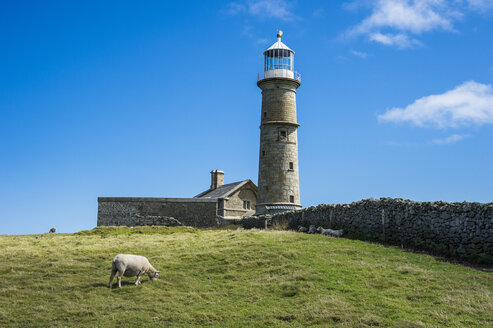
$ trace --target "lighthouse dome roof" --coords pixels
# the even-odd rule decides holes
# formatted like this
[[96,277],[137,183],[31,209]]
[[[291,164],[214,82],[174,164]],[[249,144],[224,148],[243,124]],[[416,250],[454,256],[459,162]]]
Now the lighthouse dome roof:
[[294,51],[284,44],[281,40],[282,34],[283,34],[282,31],[279,31],[277,35],[278,41],[271,45],[264,53],[270,50],[277,49],[282,49],[292,51],[290,52],[294,53]]

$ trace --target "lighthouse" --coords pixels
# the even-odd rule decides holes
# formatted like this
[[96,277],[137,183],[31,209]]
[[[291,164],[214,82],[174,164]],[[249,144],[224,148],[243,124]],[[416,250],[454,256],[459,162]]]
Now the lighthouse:
[[259,171],[258,180],[258,195],[256,207],[256,214],[273,214],[285,211],[295,210],[301,208],[299,189],[298,148],[297,131],[298,127],[296,109],[296,92],[301,83],[299,74],[294,71],[294,52],[281,41],[283,31],[279,31],[276,42],[264,52],[264,71],[263,78],[258,80],[257,85],[262,91],[262,99],[260,127]]

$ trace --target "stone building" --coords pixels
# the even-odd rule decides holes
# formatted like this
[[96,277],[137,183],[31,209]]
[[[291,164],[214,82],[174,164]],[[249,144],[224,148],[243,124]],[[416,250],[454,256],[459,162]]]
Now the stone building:
[[207,190],[194,197],[197,199],[217,199],[217,213],[219,217],[226,219],[235,219],[254,214],[257,198],[257,187],[250,179],[228,184],[223,184],[224,180],[224,172],[219,170],[215,170],[211,172],[211,187]]
[[211,187],[193,198],[160,198],[138,197],[98,197],[98,226],[116,226],[169,225],[171,217],[188,226],[203,227],[209,227],[228,222],[234,221],[250,215],[254,214],[257,196],[257,187],[250,179],[224,185],[224,171],[215,170],[211,171]]
[[300,84],[300,76],[294,70],[294,51],[281,42],[282,32],[280,31],[277,36],[279,40],[264,52],[264,76],[256,83],[262,91],[262,109],[261,113],[258,187],[249,179],[224,185],[224,172],[217,170],[211,171],[211,187],[193,198],[145,198],[123,197],[98,197],[98,226],[125,225],[129,226],[150,225],[166,225],[170,223],[170,216],[187,226],[206,227],[236,220],[246,216],[265,214],[269,215],[301,208],[299,188],[298,153],[296,106],[296,92]]
[[262,91],[262,105],[260,131],[259,167],[258,178],[258,197],[256,209],[256,214],[274,214],[280,212],[301,209],[299,189],[298,154],[297,128],[299,127],[296,116],[296,91],[300,84],[300,76],[294,70],[294,51],[289,48],[281,41],[282,31],[277,34],[278,41],[264,52],[264,78],[259,80],[257,84]]

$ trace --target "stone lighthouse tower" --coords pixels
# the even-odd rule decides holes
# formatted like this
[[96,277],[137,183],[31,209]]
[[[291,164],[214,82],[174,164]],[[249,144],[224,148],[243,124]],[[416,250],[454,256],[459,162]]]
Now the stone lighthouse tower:
[[256,214],[273,214],[284,211],[300,209],[298,158],[297,130],[298,126],[296,111],[296,92],[300,84],[300,77],[294,70],[294,51],[281,42],[282,30],[277,35],[278,41],[264,52],[264,77],[257,82],[258,87],[262,90],[262,103],[260,133],[259,169],[258,184],[258,197],[256,207]]

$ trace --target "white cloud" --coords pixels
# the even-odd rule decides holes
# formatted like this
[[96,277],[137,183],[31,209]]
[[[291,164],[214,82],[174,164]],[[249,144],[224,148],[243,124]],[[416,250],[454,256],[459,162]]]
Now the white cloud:
[[459,142],[469,136],[465,135],[462,135],[454,134],[450,136],[445,138],[438,139],[434,139],[433,142],[435,144],[440,145],[444,145]]
[[312,16],[315,17],[324,17],[325,15],[325,10],[322,8],[317,8],[319,9],[315,9],[312,13]]
[[493,124],[493,89],[491,85],[483,84],[471,81],[462,84],[454,89],[438,95],[432,95],[421,98],[404,108],[393,108],[378,116],[379,121],[396,123],[403,122],[408,122],[413,125],[422,127],[431,126],[442,128],[474,125]]
[[351,50],[351,54],[353,54],[355,56],[359,57],[363,59],[366,59],[368,55],[367,53],[353,50]]
[[287,21],[293,20],[297,18],[295,14],[292,11],[292,5],[290,1],[284,0],[248,0],[243,2],[233,2],[228,4],[228,8],[227,13],[234,15],[242,13],[251,14],[249,15],[265,18],[275,18]]
[[252,26],[248,25],[245,25],[242,30],[241,35],[242,35],[253,40],[256,43],[260,44],[264,44],[268,42],[269,40],[265,38],[258,37],[254,32]]
[[363,20],[359,25],[355,27],[355,32],[367,33],[382,28],[391,28],[403,31],[408,31],[414,33],[420,33],[436,29],[444,29],[448,30],[452,29],[452,23],[447,12],[447,3],[443,0],[417,0],[413,1],[403,0],[377,0],[371,15]]
[[369,39],[371,40],[385,45],[392,46],[394,45],[401,49],[407,48],[413,45],[420,45],[421,43],[415,39],[411,39],[405,34],[400,33],[398,34],[387,34],[377,33],[373,33],[369,35]]
[[468,1],[470,7],[475,10],[485,11],[489,9],[493,9],[493,1],[491,0],[467,0],[467,3]]
[[418,35],[436,30],[449,31],[455,31],[454,27],[454,23],[461,18],[469,11],[485,11],[489,9],[493,9],[493,0],[377,0],[357,0],[345,3],[343,7],[351,11],[355,11],[362,8],[369,8],[372,12],[358,24],[348,31],[344,36],[354,36],[365,35],[372,41],[376,42],[389,46],[395,46],[399,48],[407,48],[421,43],[409,35]]

